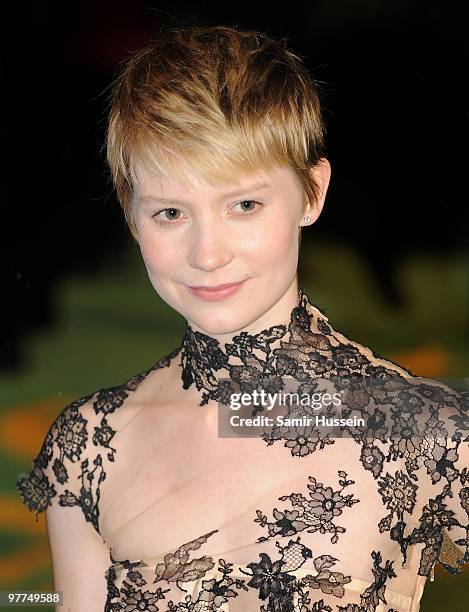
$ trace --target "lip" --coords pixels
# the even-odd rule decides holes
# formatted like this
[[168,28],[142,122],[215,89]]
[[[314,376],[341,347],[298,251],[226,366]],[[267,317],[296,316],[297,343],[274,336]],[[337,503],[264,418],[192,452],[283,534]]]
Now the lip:
[[210,302],[221,301],[235,293],[244,283],[247,279],[240,282],[229,284],[225,284],[212,287],[200,286],[187,286],[188,290],[194,295],[202,300]]

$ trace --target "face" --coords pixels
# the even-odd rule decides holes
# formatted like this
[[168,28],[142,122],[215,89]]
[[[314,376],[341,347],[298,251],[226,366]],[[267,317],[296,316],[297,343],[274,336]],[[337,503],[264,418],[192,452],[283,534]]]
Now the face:
[[[152,175],[140,168],[134,195],[134,215],[139,244],[150,281],[161,298],[188,320],[194,329],[220,338],[246,328],[253,333],[288,316],[297,300],[298,231],[305,213],[315,220],[314,211],[304,205],[303,192],[293,170],[285,167],[243,175],[237,182],[216,187],[196,182],[188,190],[175,182]],[[231,284],[236,286],[215,292],[208,292],[196,288],[210,288]],[[285,305],[285,312],[281,312],[281,304]]]

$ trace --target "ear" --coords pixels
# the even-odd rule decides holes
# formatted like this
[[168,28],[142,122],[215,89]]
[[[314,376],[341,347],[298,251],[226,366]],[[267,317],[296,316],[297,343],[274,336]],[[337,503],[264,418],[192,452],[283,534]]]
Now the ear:
[[310,171],[314,178],[318,187],[318,195],[315,202],[307,201],[304,211],[303,216],[307,216],[312,220],[308,223],[304,223],[303,219],[301,225],[310,225],[315,222],[321,213],[323,208],[331,175],[331,167],[329,161],[325,158],[321,158],[317,165],[313,166]]

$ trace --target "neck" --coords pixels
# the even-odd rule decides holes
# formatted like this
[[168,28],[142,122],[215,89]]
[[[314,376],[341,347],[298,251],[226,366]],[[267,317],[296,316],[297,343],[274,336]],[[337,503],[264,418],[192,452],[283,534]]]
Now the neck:
[[241,327],[235,327],[221,333],[216,333],[208,332],[198,326],[192,321],[186,321],[186,329],[193,333],[197,332],[202,335],[216,340],[221,347],[233,342],[233,339],[243,331],[253,336],[272,326],[283,324],[288,327],[292,310],[299,304],[301,292],[296,277],[289,287],[276,303],[265,311],[257,316],[254,321],[241,324]]
[[269,321],[268,327],[263,327],[261,321],[256,321],[256,332],[251,326],[235,333],[223,334],[223,340],[195,329],[187,322],[181,346],[181,375],[184,389],[189,389],[194,383],[198,391],[203,390],[201,405],[207,404],[209,400],[222,401],[230,391],[230,380],[237,383],[244,390],[256,388],[261,385],[265,388],[278,385],[281,376],[288,375],[302,367],[298,362],[298,344],[302,342],[308,344],[306,337],[318,330],[314,322],[323,314],[312,305],[302,288],[298,288],[293,302],[287,315],[283,308],[276,312],[283,312],[283,316],[275,321],[270,310],[268,317],[264,317],[263,321]]

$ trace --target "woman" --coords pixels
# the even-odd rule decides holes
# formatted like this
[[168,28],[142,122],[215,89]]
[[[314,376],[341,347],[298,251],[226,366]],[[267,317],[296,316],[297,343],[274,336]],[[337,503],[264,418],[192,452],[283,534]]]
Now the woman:
[[[419,378],[338,332],[298,285],[297,262],[302,228],[315,223],[324,205],[331,169],[324,156],[323,127],[316,86],[298,57],[286,49],[285,43],[262,34],[222,27],[169,30],[127,62],[112,92],[106,152],[118,196],[156,293],[188,321],[180,347],[119,386],[97,391],[66,406],[49,430],[31,473],[17,482],[23,498],[31,510],[46,511],[56,589],[63,591],[66,610],[177,611],[181,610],[403,612],[418,610],[424,584],[437,561],[453,573],[468,559],[468,499],[467,398],[438,383]],[[286,390],[298,393],[283,409],[293,424],[264,422],[253,436],[229,418],[240,409],[242,393],[251,397],[250,417],[269,415],[265,401]],[[298,397],[324,398],[332,390],[319,413],[324,418],[338,415],[345,420],[334,428],[324,421],[312,426],[299,418],[318,409],[299,405]],[[255,391],[265,393],[262,405],[254,403]]]

